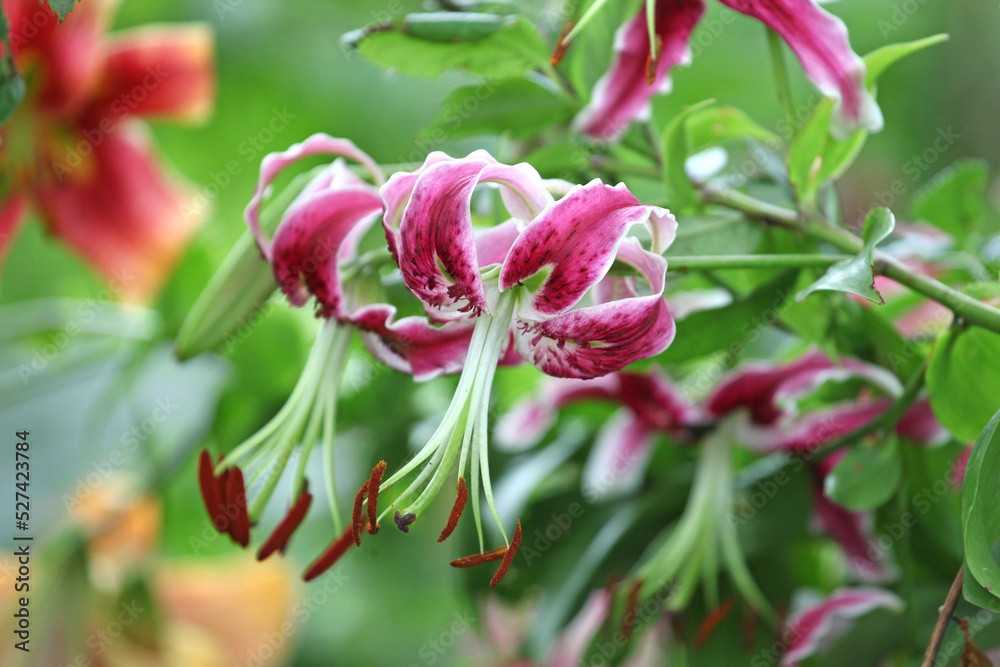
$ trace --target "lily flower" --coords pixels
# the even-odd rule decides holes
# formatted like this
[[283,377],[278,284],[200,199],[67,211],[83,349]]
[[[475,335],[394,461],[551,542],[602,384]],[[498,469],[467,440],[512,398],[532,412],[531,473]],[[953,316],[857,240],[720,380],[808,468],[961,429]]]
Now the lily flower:
[[[334,439],[337,396],[354,328],[367,327],[373,316],[387,317],[396,312],[391,305],[367,303],[361,283],[364,263],[358,252],[358,243],[383,212],[378,188],[386,180],[378,165],[351,142],[319,133],[284,151],[267,155],[262,162],[259,181],[245,214],[261,253],[292,306],[304,306],[313,298],[322,324],[303,371],[286,404],[267,425],[215,463],[207,452],[202,452],[199,463],[199,481],[206,508],[216,527],[244,548],[250,543],[250,526],[257,522],[294,452],[299,449],[288,512],[258,550],[259,560],[284,549],[308,512],[312,499],[304,471],[313,448],[322,442],[326,493],[337,531],[343,530],[334,483]],[[421,379],[461,368],[461,354],[471,339],[471,327],[460,324],[433,326],[424,318],[405,318],[392,327],[384,327],[373,334],[380,344],[370,346],[376,356],[398,370],[406,371]],[[285,210],[272,239],[267,238],[260,224],[260,208],[272,182],[285,168],[319,154],[337,158],[319,170]],[[362,180],[351,171],[342,158],[353,159],[365,169],[372,183]],[[457,349],[459,353],[441,356],[441,348]],[[247,492],[257,483],[252,503],[247,501]],[[245,480],[243,470],[253,470]]]
[[[809,455],[818,448],[869,423],[883,413],[902,390],[894,376],[881,368],[855,359],[843,358],[837,365],[820,351],[814,350],[787,364],[749,362],[722,380],[707,400],[707,412],[715,417],[735,420],[735,437],[740,444],[761,452],[783,451]],[[815,519],[820,529],[841,544],[853,575],[862,581],[877,582],[893,578],[894,570],[883,551],[871,548],[874,513],[851,511],[833,502],[822,491],[824,479],[846,452],[838,451],[826,457],[816,466]],[[830,381],[843,381],[852,378],[862,379],[882,389],[889,396],[875,399],[844,400],[832,406],[813,410],[804,415],[797,414],[796,402]],[[934,416],[927,399],[922,397],[913,403],[893,429],[898,436],[928,446],[943,444],[951,437]]]
[[208,116],[214,97],[213,47],[211,31],[203,24],[145,27],[104,36],[117,2],[110,0],[90,0],[81,4],[59,25],[56,14],[44,4],[31,0],[2,0],[11,29],[9,41],[16,66],[27,81],[26,96],[0,131],[0,257],[31,209],[35,209],[50,230],[116,286],[124,299],[142,299],[158,289],[199,223],[200,216],[192,213],[193,190],[161,169],[141,118],[153,117],[194,123]]
[[[419,468],[420,472],[394,495],[395,524],[406,533],[454,474],[456,481],[456,502],[440,541],[451,535],[470,496],[482,548],[479,483],[506,545],[452,563],[459,568],[502,558],[501,566],[490,585],[496,585],[509,565],[520,539],[520,523],[509,540],[494,503],[488,467],[487,433],[490,392],[496,368],[513,345],[519,355],[540,370],[556,377],[594,378],[616,371],[633,361],[660,353],[673,340],[674,324],[663,298],[667,261],[660,255],[673,240],[677,222],[667,210],[642,204],[622,185],[614,187],[596,181],[572,189],[556,202],[536,171],[527,164],[502,165],[482,150],[459,160],[434,152],[417,172],[395,174],[381,190],[386,206],[383,222],[390,247],[406,285],[424,304],[429,317],[447,323],[472,322],[473,333],[455,395],[441,423],[424,447],[405,465],[381,484],[381,490],[400,483]],[[509,220],[477,236],[473,223],[471,205],[476,188],[497,187]],[[633,225],[644,225],[651,239],[651,251],[627,233]],[[624,279],[607,277],[613,263],[638,274]],[[472,485],[465,484],[467,466]]]
[[[649,0],[635,17],[617,31],[614,42],[615,56],[609,71],[596,83],[590,102],[573,121],[574,128],[597,140],[611,141],[618,137],[633,120],[649,118],[651,96],[670,91],[670,69],[690,62],[689,38],[705,11],[705,0]],[[816,0],[719,0],[727,7],[760,21],[780,35],[799,59],[805,71],[823,94],[835,98],[835,131],[844,136],[859,127],[878,132],[884,124],[880,110],[864,83],[866,69],[863,60],[851,50],[844,22],[821,8]],[[569,35],[558,42],[553,60],[557,62],[568,45],[568,39],[584,25],[582,20]]]
[[790,618],[782,635],[786,651],[781,659],[780,667],[797,667],[801,661],[816,655],[821,655],[827,647],[850,628],[852,622],[878,609],[884,609],[897,612],[903,611],[904,603],[898,596],[886,590],[874,588],[842,588],[832,593],[827,597],[818,599],[813,595],[809,600],[801,596],[798,603],[799,609]]
[[581,401],[599,401],[623,406],[606,421],[597,435],[583,474],[583,486],[591,500],[634,490],[640,483],[657,435],[663,434],[678,441],[690,441],[691,427],[702,422],[701,411],[685,397],[674,383],[656,368],[647,373],[619,372],[591,380],[553,379],[542,383],[535,395],[515,405],[499,423],[495,435],[498,445],[509,450],[520,450],[537,444],[553,424],[562,408]]

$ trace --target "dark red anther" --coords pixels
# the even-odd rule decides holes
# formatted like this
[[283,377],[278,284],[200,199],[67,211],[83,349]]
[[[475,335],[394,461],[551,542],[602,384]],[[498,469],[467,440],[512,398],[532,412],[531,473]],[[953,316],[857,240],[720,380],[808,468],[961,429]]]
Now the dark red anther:
[[569,47],[571,42],[567,42],[566,38],[575,24],[571,21],[567,21],[564,25],[559,38],[557,41],[550,59],[551,66],[558,66],[564,57]]
[[622,622],[621,631],[626,639],[630,638],[635,628],[636,615],[639,599],[639,594],[641,590],[643,582],[637,579],[632,584],[627,595]]
[[241,470],[234,466],[228,470],[227,491],[227,502],[226,511],[232,518],[230,525],[229,532],[234,541],[243,547],[248,546],[250,535],[250,523],[248,514],[246,494],[243,475]]
[[368,519],[367,532],[375,535],[380,527],[377,521],[377,509],[379,489],[383,475],[386,469],[387,465],[385,461],[380,461],[373,469],[368,484],[368,498],[367,509]]
[[448,538],[454,531],[466,504],[469,496],[464,478],[460,477],[458,483],[456,500],[454,504],[445,527],[438,538],[438,542],[442,542]]
[[450,566],[458,568],[467,568],[476,566],[485,563],[503,559],[508,549],[508,546],[500,546],[492,550],[459,558],[451,561]]
[[262,561],[277,551],[284,553],[291,536],[301,524],[308,512],[313,498],[308,491],[307,483],[303,488],[296,501],[289,509],[285,516],[261,547],[258,553],[257,560]]
[[715,627],[729,614],[733,607],[733,600],[726,600],[722,604],[707,615],[699,627],[694,642],[695,648],[699,649],[703,648]]
[[503,578],[508,570],[521,542],[522,534],[520,520],[518,519],[513,537],[511,541],[510,546],[505,553],[502,561],[497,571],[494,575],[490,583],[491,588],[497,586]]
[[368,491],[368,481],[365,481],[360,488],[356,495],[352,515],[352,521],[350,529],[355,545],[360,547],[362,530],[365,522],[362,514],[363,504]]
[[314,579],[322,574],[331,567],[354,545],[353,532],[352,527],[348,527],[324,552],[312,562],[303,574],[303,580],[307,582]]
[[653,57],[653,51],[651,48],[647,61],[647,85],[653,85],[656,78],[657,70],[662,48],[662,39],[658,34],[656,37],[656,58]]
[[206,509],[211,520],[216,529],[223,533],[228,532],[228,520],[225,515],[222,498],[219,487],[218,481],[214,474],[214,465],[211,457],[207,450],[203,450],[199,457],[199,464],[198,477],[200,489]]

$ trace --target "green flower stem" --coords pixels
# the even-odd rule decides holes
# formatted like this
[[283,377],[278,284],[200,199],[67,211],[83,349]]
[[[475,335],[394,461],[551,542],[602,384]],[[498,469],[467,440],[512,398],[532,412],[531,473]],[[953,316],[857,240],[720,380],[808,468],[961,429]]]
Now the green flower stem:
[[779,101],[788,121],[788,138],[792,137],[794,133],[795,111],[792,99],[790,81],[781,38],[776,31],[768,27],[766,31],[770,56],[772,64]]
[[[736,191],[725,189],[703,189],[703,197],[706,202],[741,212],[751,218],[780,226],[806,235],[816,240],[830,244],[842,252],[856,254],[864,248],[863,241],[856,235],[823,219],[804,219],[793,210],[761,201]],[[874,272],[892,279],[945,306],[967,323],[1000,333],[1000,310],[971,298],[932,278],[923,275],[876,248],[873,266]]]
[[851,257],[850,255],[787,254],[759,254],[757,255],[710,255],[666,256],[670,270],[704,270],[727,269],[758,269],[800,267],[815,267],[824,268]]

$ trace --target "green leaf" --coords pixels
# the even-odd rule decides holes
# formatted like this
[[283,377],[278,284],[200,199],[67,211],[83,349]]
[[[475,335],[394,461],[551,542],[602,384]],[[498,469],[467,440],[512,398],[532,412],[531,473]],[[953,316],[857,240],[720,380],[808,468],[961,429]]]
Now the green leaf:
[[526,79],[512,79],[495,83],[488,81],[478,86],[469,86],[458,88],[447,97],[434,121],[424,130],[424,134],[432,137],[439,133],[451,137],[460,137],[506,133],[517,138],[530,137],[557,123],[571,118],[576,109],[566,98],[559,96],[557,92],[539,82]]
[[865,84],[869,89],[873,88],[884,71],[900,60],[919,51],[947,40],[948,34],[940,34],[913,41],[887,45],[869,53],[864,58],[866,69]]
[[691,151],[686,122],[694,113],[704,110],[713,104],[714,100],[706,100],[687,107],[677,114],[665,127],[662,134],[663,158],[663,174],[666,190],[668,206],[676,212],[690,207],[698,201],[697,193],[690,181],[685,170],[685,162]]
[[963,330],[953,329],[941,335],[935,343],[927,374],[927,382],[933,411],[942,424],[960,440],[970,441],[975,438],[1000,405],[1000,335],[978,327]]
[[798,294],[796,298],[800,300],[812,293],[819,290],[841,291],[857,295],[879,304],[884,303],[882,297],[874,287],[873,258],[875,247],[891,233],[895,223],[893,214],[886,207],[871,211],[865,221],[863,235],[865,246],[856,257],[839,262],[830,267],[819,280]]
[[436,39],[426,39],[397,30],[377,32],[362,37],[357,46],[360,53],[377,65],[417,77],[436,78],[450,70],[456,70],[497,80],[520,77],[548,61],[548,47],[536,28],[527,19],[506,20],[503,26],[490,36],[469,41],[462,40],[443,42]]
[[1000,598],[1000,566],[991,551],[1000,536],[1000,514],[997,510],[1000,505],[1000,434],[996,431],[1000,422],[1000,410],[990,420],[976,442],[967,464],[963,485],[963,527],[967,572],[994,598]]
[[990,300],[1000,298],[1000,282],[974,282],[963,286],[961,290],[963,294],[977,300]]
[[686,124],[689,140],[689,147],[691,154],[735,140],[748,138],[771,144],[779,142],[779,138],[759,125],[739,108],[723,106],[694,111],[689,117]]
[[963,596],[970,603],[1000,614],[1000,600],[989,591],[970,573],[968,563],[964,565],[963,588]]
[[978,227],[984,218],[986,193],[989,179],[989,167],[986,161],[967,159],[958,161],[936,175],[915,194],[910,211],[910,218],[931,223],[954,237],[960,246],[970,232]]
[[[829,130],[835,101],[830,98],[823,98],[817,105],[810,116],[795,136],[789,149],[787,160],[790,182],[796,190],[800,203],[807,209],[814,209],[817,194],[824,183],[839,179],[854,161],[867,140],[868,132],[862,129],[843,139],[834,138]],[[874,94],[877,81],[887,68],[904,57],[947,39],[947,35],[939,35],[929,38],[882,47],[864,57],[867,70],[865,84]]]
[[58,16],[60,22],[62,22],[66,17],[68,13],[72,12],[78,0],[46,0],[51,8]]
[[877,508],[885,503],[896,493],[902,478],[902,462],[895,436],[889,436],[885,442],[876,446],[858,445],[851,449],[837,464],[826,478],[824,484],[824,493],[829,499],[842,506],[853,511],[860,511]]
[[677,334],[671,346],[654,359],[661,363],[677,363],[704,356],[722,350],[730,350],[743,347],[741,342],[772,322],[775,314],[791,294],[797,272],[793,270],[786,272],[755,290],[746,297],[726,307],[694,313],[677,323]]
[[[247,326],[255,314],[259,312],[278,287],[270,266],[263,259],[252,235],[248,230],[243,234],[198,298],[179,330],[176,341],[175,354],[182,361],[216,348],[242,326]],[[266,231],[273,231],[287,208],[314,175],[315,170],[298,176],[266,206],[261,215],[261,227]]]

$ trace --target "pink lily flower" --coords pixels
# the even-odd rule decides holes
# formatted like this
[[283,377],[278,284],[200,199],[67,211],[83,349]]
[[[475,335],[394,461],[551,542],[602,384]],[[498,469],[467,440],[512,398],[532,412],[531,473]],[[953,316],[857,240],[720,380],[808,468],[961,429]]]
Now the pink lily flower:
[[[513,540],[508,540],[495,507],[489,478],[486,440],[490,391],[497,364],[510,353],[511,341],[520,356],[545,373],[559,377],[593,378],[616,371],[631,362],[660,353],[673,340],[674,324],[663,298],[666,262],[661,254],[673,240],[677,222],[667,210],[642,204],[622,185],[612,187],[597,181],[574,188],[556,202],[535,170],[527,164],[503,165],[481,150],[459,160],[434,152],[416,172],[395,174],[380,191],[386,206],[383,222],[390,248],[400,268],[405,285],[423,302],[429,316],[445,323],[472,322],[473,333],[456,394],[438,429],[413,459],[382,484],[382,489],[397,483],[424,465],[421,473],[395,495],[395,522],[403,532],[425,511],[457,464],[457,500],[441,540],[453,531],[467,499],[471,496],[476,523],[480,526],[479,483],[507,546],[452,563],[462,567],[503,557],[493,586],[506,571],[520,537],[519,523]],[[477,187],[497,187],[509,220],[478,236],[473,226],[472,202]],[[650,251],[626,233],[634,224],[645,225],[652,239]],[[607,277],[614,262],[636,271],[636,277]],[[472,489],[466,489],[464,474],[468,463]]]
[[702,421],[701,413],[664,374],[654,369],[648,373],[619,372],[591,380],[553,379],[543,383],[534,396],[518,403],[499,423],[494,436],[499,446],[511,450],[523,449],[536,445],[554,423],[561,409],[576,402],[593,400],[619,404],[624,406],[605,422],[598,434],[583,474],[583,486],[592,500],[633,490],[639,485],[658,433],[684,442],[690,438],[689,427]]
[[[633,120],[649,118],[651,96],[671,90],[670,71],[674,66],[690,63],[689,43],[692,32],[705,12],[705,0],[657,0],[654,4],[653,31],[656,43],[651,45],[645,3],[637,16],[620,28],[615,37],[615,57],[610,69],[596,84],[590,102],[574,120],[574,128],[597,140],[611,141],[618,137]],[[880,109],[864,84],[865,64],[851,49],[846,28],[841,20],[820,8],[816,0],[720,0],[724,5],[760,21],[780,35],[797,56],[806,72],[823,94],[837,99],[835,132],[843,136],[860,127],[877,132],[883,123]],[[557,54],[566,47],[561,42],[557,47]]]
[[[377,189],[386,181],[378,164],[351,142],[319,133],[286,150],[266,156],[262,162],[259,181],[246,211],[247,222],[280,288],[293,306],[303,306],[315,298],[317,314],[323,323],[304,370],[286,405],[267,425],[216,463],[203,451],[199,465],[199,480],[206,508],[217,528],[245,548],[250,542],[250,527],[260,516],[297,445],[301,449],[287,513],[261,547],[257,556],[263,560],[277,551],[283,551],[308,512],[312,499],[304,466],[315,444],[322,442],[327,496],[338,532],[342,529],[333,478],[336,401],[353,330],[363,330],[363,340],[375,356],[393,368],[423,379],[460,369],[464,351],[472,338],[472,327],[459,321],[435,327],[425,318],[413,317],[379,328],[396,313],[392,305],[368,303],[371,278],[361,276],[358,244],[382,214],[383,204]],[[282,171],[300,161],[321,154],[337,158],[317,171],[284,212],[272,239],[268,239],[260,225],[260,208],[272,182]],[[364,181],[349,169],[343,158],[360,163],[373,183]],[[247,489],[266,473],[251,504],[247,502]],[[245,480],[241,466],[254,469]],[[350,536],[356,533],[354,522],[345,530]],[[317,577],[322,570],[307,573]],[[373,523],[368,532],[378,530]]]
[[106,278],[125,299],[142,299],[157,291],[199,223],[201,216],[192,213],[193,190],[160,168],[141,117],[154,117],[194,123],[206,117],[212,108],[214,95],[213,48],[211,31],[202,24],[144,27],[104,37],[117,1],[90,0],[77,6],[61,25],[52,9],[34,0],[2,0],[11,29],[10,44],[16,65],[29,83],[25,98],[0,131],[0,258],[31,208],[37,211],[52,233],[69,245]]
[[830,594],[827,598],[808,603],[792,616],[787,624],[784,636],[787,649],[780,663],[780,667],[796,667],[804,660],[812,656],[821,654],[831,643],[844,634],[852,622],[877,609],[901,611],[905,605],[899,597],[888,591],[875,588],[842,588]]
[[[707,411],[718,418],[733,413],[737,422],[736,436],[741,444],[762,452],[789,451],[807,455],[817,448],[870,422],[887,409],[893,400],[888,398],[847,401],[800,416],[795,411],[794,401],[817,389],[827,381],[859,378],[870,382],[890,395],[901,392],[898,381],[882,368],[855,359],[845,358],[837,365],[819,350],[812,350],[790,364],[748,363],[722,380],[707,400]],[[894,569],[881,549],[871,549],[873,518],[872,512],[853,512],[832,502],[822,492],[823,479],[844,454],[837,452],[820,462],[815,493],[815,521],[821,529],[840,543],[848,559],[853,575],[864,581],[884,581],[893,577]],[[951,437],[934,416],[927,398],[919,398],[908,410],[895,426],[896,435],[930,447],[945,442]]]

